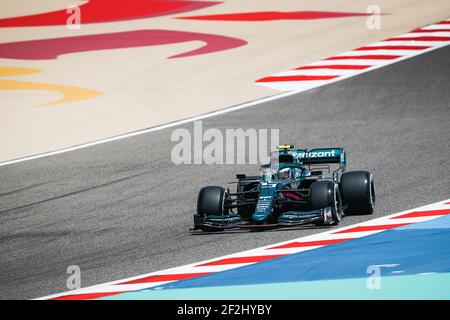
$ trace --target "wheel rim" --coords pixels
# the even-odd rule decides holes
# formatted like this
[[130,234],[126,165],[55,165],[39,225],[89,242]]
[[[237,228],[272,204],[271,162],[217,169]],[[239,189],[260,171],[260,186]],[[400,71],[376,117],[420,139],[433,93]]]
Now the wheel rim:
[[223,197],[221,207],[222,216],[226,215],[225,214],[225,209],[224,211],[225,205],[225,201],[227,194],[226,190],[223,195]]
[[340,198],[340,194],[339,194],[337,185],[335,183],[334,192],[334,209],[336,213],[336,217],[335,218],[337,221],[338,222],[341,220],[342,216],[342,203]]
[[369,182],[369,198],[372,211],[374,208],[375,202],[376,200],[375,191],[373,177],[374,176],[370,175]]

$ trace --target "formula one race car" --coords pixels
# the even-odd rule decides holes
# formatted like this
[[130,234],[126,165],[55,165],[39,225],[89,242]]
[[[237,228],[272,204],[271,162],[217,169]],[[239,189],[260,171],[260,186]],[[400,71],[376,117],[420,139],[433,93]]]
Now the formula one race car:
[[237,174],[237,186],[235,194],[220,186],[207,186],[202,188],[199,193],[197,203],[197,212],[194,216],[194,230],[211,231],[221,231],[232,228],[254,228],[263,229],[307,224],[324,225],[337,225],[344,215],[372,214],[375,203],[375,192],[373,175],[366,171],[356,171],[344,172],[346,168],[346,154],[342,148],[297,149],[290,145],[278,146],[278,151],[272,152],[270,163],[261,167],[261,172],[259,176],[247,176],[243,174]]

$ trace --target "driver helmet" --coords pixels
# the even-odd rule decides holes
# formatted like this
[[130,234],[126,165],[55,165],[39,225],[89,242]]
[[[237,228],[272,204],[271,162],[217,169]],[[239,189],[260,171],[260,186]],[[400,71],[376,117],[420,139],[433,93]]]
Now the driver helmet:
[[288,168],[284,168],[278,171],[278,179],[282,180],[286,180],[294,178],[293,177],[293,173],[291,169],[292,168],[286,167]]

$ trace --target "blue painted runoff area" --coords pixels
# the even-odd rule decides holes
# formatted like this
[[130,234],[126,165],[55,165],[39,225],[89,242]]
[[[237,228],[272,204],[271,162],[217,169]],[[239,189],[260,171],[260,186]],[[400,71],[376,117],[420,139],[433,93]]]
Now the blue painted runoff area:
[[438,300],[450,300],[450,273],[437,273],[435,274],[405,275],[380,277],[379,286],[368,285],[369,278],[361,278],[296,282],[265,284],[259,284],[240,286],[228,286],[182,289],[163,290],[159,291],[149,290],[137,291],[101,298],[103,300],[234,300],[313,300],[342,300],[346,299],[357,300],[375,299],[392,300],[405,299]]
[[[291,255],[255,264],[195,278],[168,283],[161,286],[115,296],[110,298],[125,299],[165,299],[175,299],[181,294],[185,298],[209,299],[213,298],[226,299],[226,293],[246,296],[246,299],[260,298],[275,299],[274,293],[277,292],[286,299],[308,299],[307,291],[312,297],[338,299],[342,298],[397,299],[417,298],[422,299],[429,297],[450,299],[450,216],[444,216],[430,221],[389,230],[368,236]],[[376,286],[376,274],[389,290],[370,290],[370,286]]]

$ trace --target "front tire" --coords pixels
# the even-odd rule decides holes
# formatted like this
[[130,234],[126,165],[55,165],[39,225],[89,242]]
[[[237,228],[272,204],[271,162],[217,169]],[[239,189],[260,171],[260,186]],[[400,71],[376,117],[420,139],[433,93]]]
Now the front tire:
[[[226,192],[224,188],[219,186],[208,186],[202,188],[199,193],[197,201],[197,214],[200,216],[222,216],[226,214],[225,206]],[[223,231],[223,229],[215,228],[204,227],[200,227],[201,230],[209,232],[214,231]]]
[[354,171],[350,172],[346,172],[342,174],[340,182],[340,188],[344,205],[344,211],[346,215],[368,215],[373,213],[376,199],[373,175],[369,172],[365,171]]

